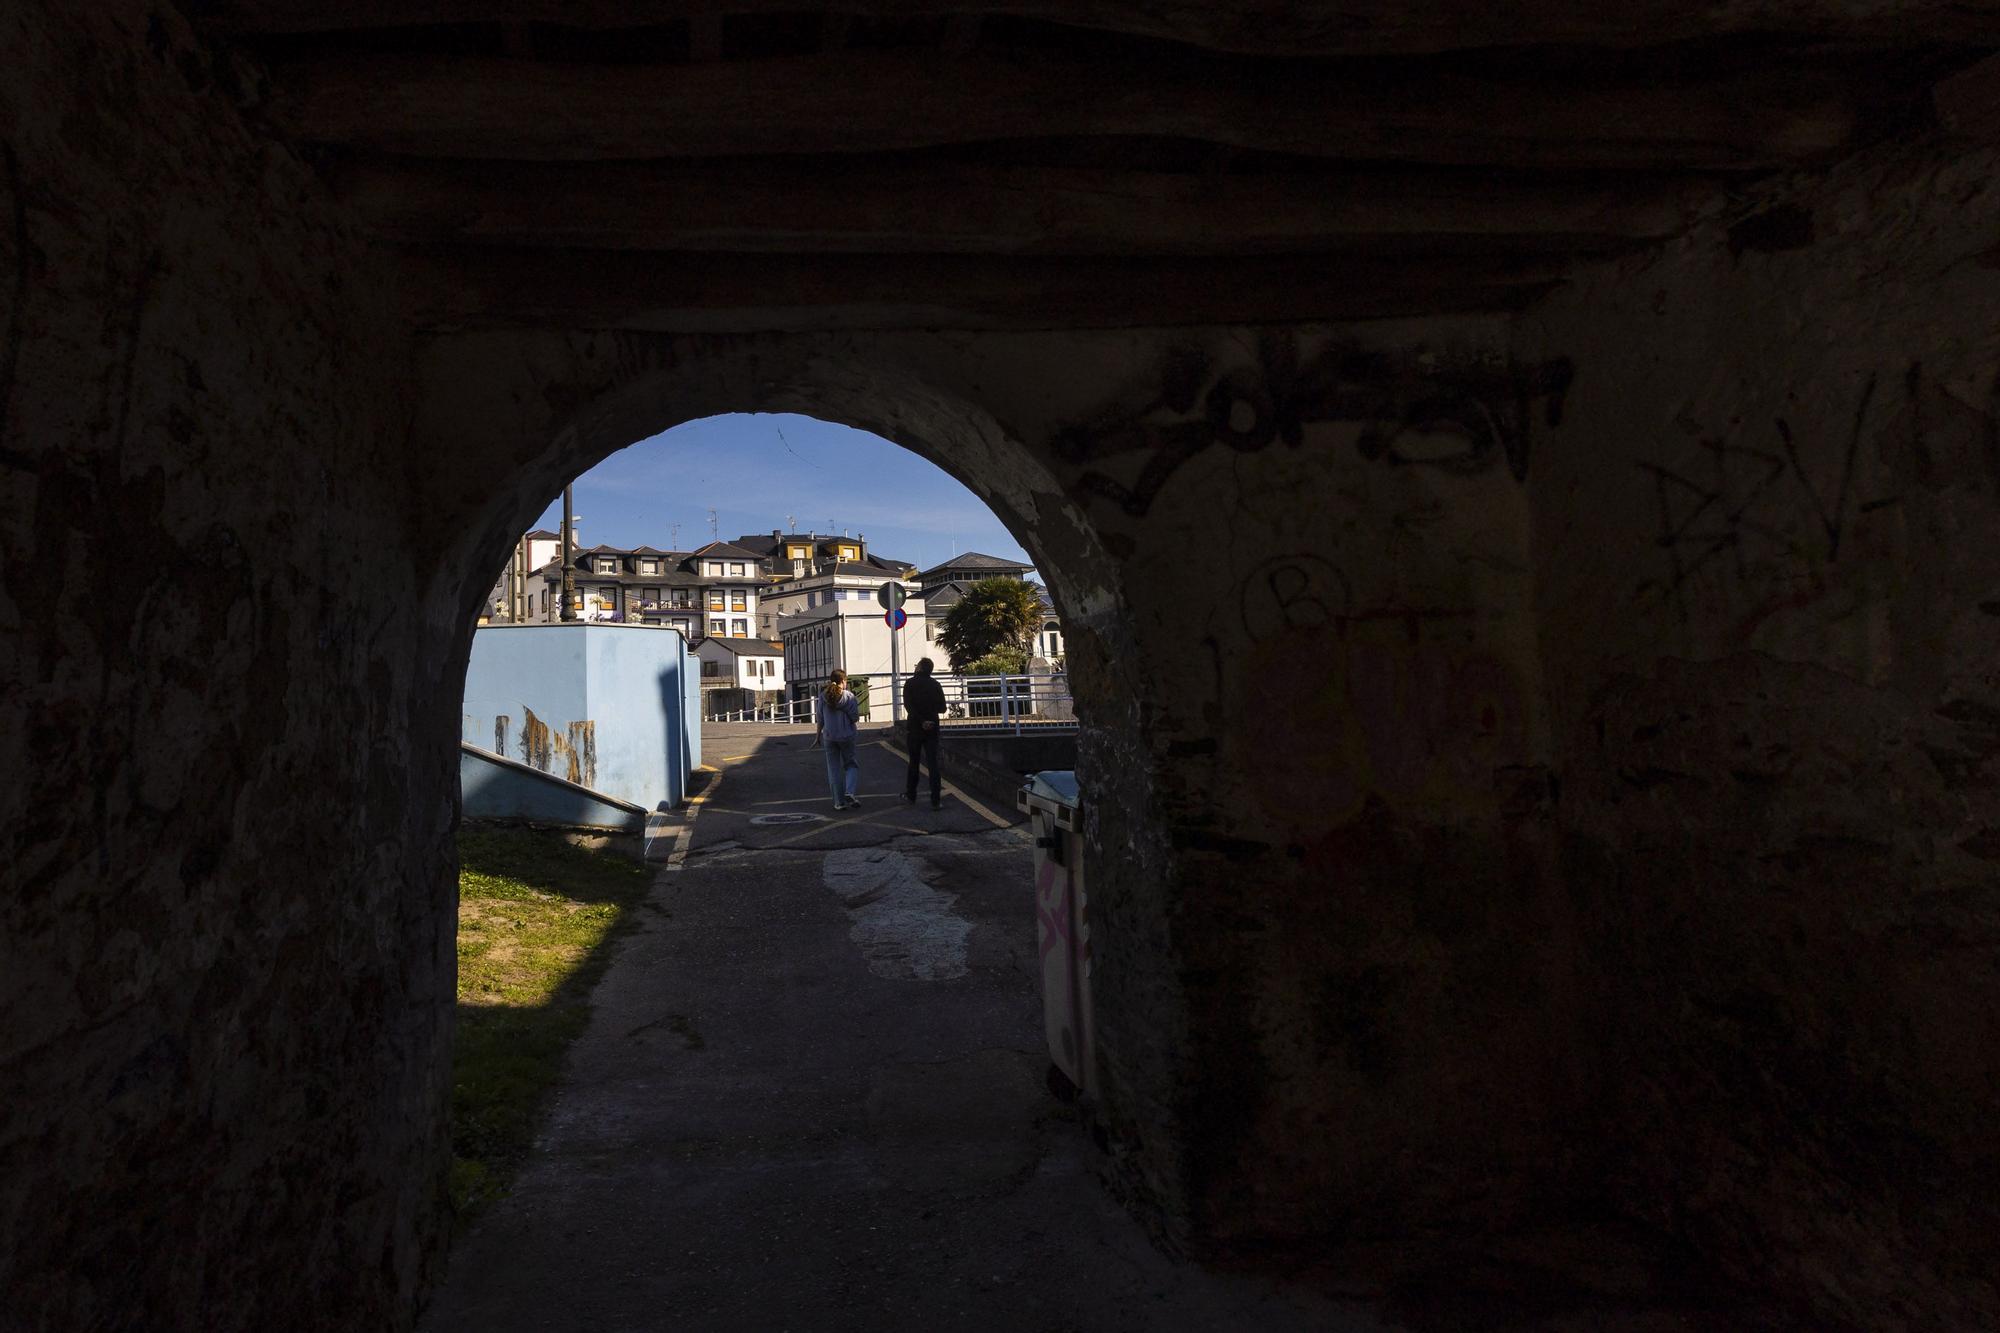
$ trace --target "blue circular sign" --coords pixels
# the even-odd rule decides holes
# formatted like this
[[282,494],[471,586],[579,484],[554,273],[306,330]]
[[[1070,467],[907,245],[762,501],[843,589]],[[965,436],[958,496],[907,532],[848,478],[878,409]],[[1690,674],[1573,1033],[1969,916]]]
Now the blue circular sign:
[[892,629],[901,630],[907,623],[907,613],[899,607],[886,613],[884,617],[885,623]]

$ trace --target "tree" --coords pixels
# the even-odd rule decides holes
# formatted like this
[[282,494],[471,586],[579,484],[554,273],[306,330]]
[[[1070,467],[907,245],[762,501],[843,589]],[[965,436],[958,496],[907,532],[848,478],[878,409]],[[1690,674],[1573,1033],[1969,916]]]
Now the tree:
[[1025,660],[1026,647],[1044,619],[1037,587],[1023,580],[996,577],[977,582],[947,613],[936,641],[949,653],[955,663],[974,663],[1002,649],[1020,653]]
[[955,664],[955,669],[966,675],[1014,675],[1024,673],[1028,666],[1028,654],[1023,650],[1016,648],[998,648],[969,664],[961,665]]

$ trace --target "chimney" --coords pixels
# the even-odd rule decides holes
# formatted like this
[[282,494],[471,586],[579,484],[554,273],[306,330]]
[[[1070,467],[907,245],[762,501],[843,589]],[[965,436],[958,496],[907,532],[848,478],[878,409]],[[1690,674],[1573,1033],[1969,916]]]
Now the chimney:
[[781,530],[773,528],[771,535],[774,540],[781,538],[782,534]]

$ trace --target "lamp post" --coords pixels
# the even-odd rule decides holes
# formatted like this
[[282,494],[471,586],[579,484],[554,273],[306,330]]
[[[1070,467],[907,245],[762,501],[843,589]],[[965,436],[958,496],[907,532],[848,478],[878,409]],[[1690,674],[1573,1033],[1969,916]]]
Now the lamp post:
[[565,485],[563,493],[562,548],[561,622],[572,622],[576,620],[574,604],[574,547],[571,486]]

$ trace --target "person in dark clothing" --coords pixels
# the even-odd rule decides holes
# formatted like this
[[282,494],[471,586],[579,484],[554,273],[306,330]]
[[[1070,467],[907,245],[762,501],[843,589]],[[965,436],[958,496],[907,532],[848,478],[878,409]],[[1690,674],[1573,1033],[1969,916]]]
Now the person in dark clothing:
[[933,661],[927,657],[917,661],[914,673],[904,684],[903,696],[906,730],[905,742],[909,758],[904,800],[913,804],[916,798],[920,757],[927,756],[932,809],[942,807],[942,788],[939,764],[939,723],[946,706],[943,690],[933,674]]

